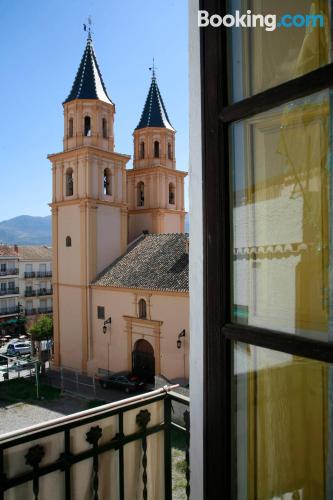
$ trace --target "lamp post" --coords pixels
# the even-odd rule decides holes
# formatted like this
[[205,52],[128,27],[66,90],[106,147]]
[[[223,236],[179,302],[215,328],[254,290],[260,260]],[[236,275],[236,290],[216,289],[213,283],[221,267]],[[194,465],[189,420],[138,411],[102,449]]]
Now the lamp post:
[[[177,347],[177,349],[180,349],[182,347],[182,343],[181,338],[185,337],[186,333],[186,330],[184,329],[178,334],[177,343],[176,341]],[[183,354],[184,362],[184,379],[186,378],[186,374],[185,365],[186,361],[185,354],[185,342],[184,345],[184,350]]]
[[[103,334],[106,334],[107,332],[107,326],[109,323],[110,327],[112,322],[111,316],[106,320],[104,321],[103,328]],[[108,344],[107,355],[107,361],[108,375],[109,373],[109,358],[110,340],[110,331],[109,334]]]

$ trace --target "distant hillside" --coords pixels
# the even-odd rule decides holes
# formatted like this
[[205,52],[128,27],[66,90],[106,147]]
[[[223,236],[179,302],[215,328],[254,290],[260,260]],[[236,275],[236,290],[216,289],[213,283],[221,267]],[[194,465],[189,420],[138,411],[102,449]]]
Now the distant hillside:
[[23,245],[36,245],[40,244],[51,245],[51,216],[42,217],[38,217],[23,215],[4,221],[0,222],[0,242],[3,243]]
[[[0,222],[0,243],[16,244],[21,245],[51,245],[51,216],[41,217],[37,217],[25,215],[22,215],[9,220]],[[189,233],[189,214],[186,214],[185,221],[185,232]]]

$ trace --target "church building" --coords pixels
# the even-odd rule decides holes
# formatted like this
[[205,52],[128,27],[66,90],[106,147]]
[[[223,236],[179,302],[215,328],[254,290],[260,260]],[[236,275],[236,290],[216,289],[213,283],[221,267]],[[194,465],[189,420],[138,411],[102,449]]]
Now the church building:
[[176,169],[175,148],[175,131],[171,124],[153,71],[150,87],[140,120],[134,132],[134,157],[132,170],[125,168],[131,156],[115,152],[114,128],[115,106],[106,89],[97,61],[89,31],[86,47],[70,93],[64,103],[64,132],[63,151],[47,156],[52,164],[53,192],[51,207],[52,213],[54,338],[54,365],[89,374],[133,370],[151,379],[158,373],[169,379],[188,378],[189,323],[188,262],[188,236],[184,232],[185,213],[184,204],[184,179],[188,173]]

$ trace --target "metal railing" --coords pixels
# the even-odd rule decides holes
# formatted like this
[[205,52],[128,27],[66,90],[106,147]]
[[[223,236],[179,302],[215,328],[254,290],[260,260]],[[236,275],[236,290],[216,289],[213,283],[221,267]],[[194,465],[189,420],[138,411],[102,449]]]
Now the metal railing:
[[25,293],[25,297],[31,297],[36,296],[36,291],[34,290],[27,290],[26,288]]
[[19,313],[18,312],[18,310],[17,306],[12,306],[14,307],[2,308],[0,310],[0,316],[15,314]]
[[25,278],[34,278],[36,274],[35,272],[25,272],[24,275]]
[[13,288],[8,288],[4,290],[0,290],[0,296],[13,295],[18,295],[19,293],[19,287],[15,287]]
[[37,278],[52,277],[52,271],[39,271],[35,273]]
[[53,294],[53,290],[51,289],[46,289],[42,288],[44,289],[38,289],[37,291],[37,295],[40,296],[52,295]]
[[156,500],[172,500],[172,430],[177,431],[185,437],[185,481],[184,486],[185,498],[189,500],[190,490],[189,449],[190,441],[190,422],[188,408],[184,413],[183,425],[172,422],[172,407],[173,403],[189,406],[189,399],[173,392],[166,387],[151,392],[89,410],[0,436],[0,500],[6,496],[39,499],[48,497],[52,491],[52,497],[67,500],[85,498],[90,490],[89,498],[100,499],[113,499],[138,498]]
[[14,275],[18,275],[19,273],[19,269],[17,268],[10,268],[12,269],[7,269],[4,271],[0,271],[0,277]]
[[53,308],[51,307],[39,307],[38,309],[38,313],[41,314],[49,314],[53,312]]
[[37,310],[34,308],[30,308],[32,309],[25,309],[25,315],[27,316],[31,316],[36,314]]

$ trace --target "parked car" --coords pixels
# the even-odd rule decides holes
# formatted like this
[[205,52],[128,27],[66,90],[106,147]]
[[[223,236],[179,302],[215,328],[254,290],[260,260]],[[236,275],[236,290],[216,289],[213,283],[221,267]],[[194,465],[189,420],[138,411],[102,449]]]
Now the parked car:
[[137,376],[129,372],[120,372],[104,377],[100,377],[99,381],[101,386],[105,389],[110,387],[117,388],[123,390],[127,393],[137,392],[144,389],[145,385],[144,381]]
[[6,356],[0,355],[0,365],[7,365],[8,361]]
[[9,343],[7,346],[7,355],[12,356],[18,356],[22,355],[31,354],[31,343],[29,342],[17,342],[13,343]]

